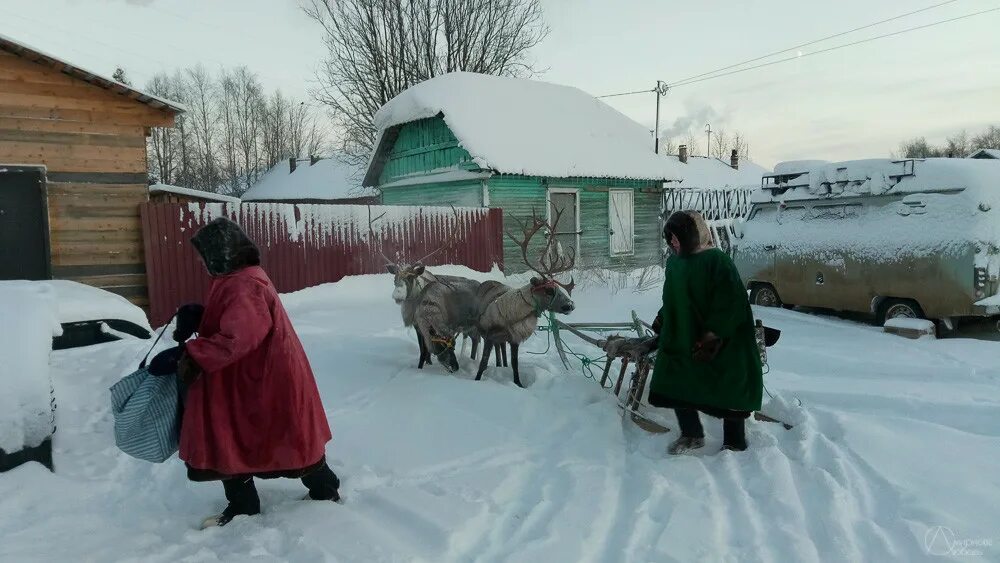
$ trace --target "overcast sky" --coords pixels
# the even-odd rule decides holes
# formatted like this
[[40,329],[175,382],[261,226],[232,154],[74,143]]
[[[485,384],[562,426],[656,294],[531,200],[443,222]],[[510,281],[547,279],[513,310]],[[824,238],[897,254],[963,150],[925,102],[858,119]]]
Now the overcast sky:
[[[905,138],[923,135],[938,141],[963,127],[973,133],[1000,120],[1000,11],[870,43],[670,90],[663,100],[661,126],[665,133],[694,129],[704,144],[704,126],[742,132],[751,140],[751,158],[768,167],[782,160],[813,158],[832,160],[886,156]],[[596,95],[649,88],[659,79],[669,82],[934,4],[937,0],[542,0],[551,34],[535,52],[536,61],[546,70],[540,79],[576,86]],[[300,12],[297,0],[0,0],[0,32],[107,75],[120,64],[139,85],[156,72],[202,63],[210,68],[243,64],[256,71],[267,86],[301,98],[307,96],[317,62],[324,56],[320,29]],[[998,0],[958,0],[948,5],[823,44],[802,48],[804,54],[821,48],[1000,6]],[[654,114],[653,94],[607,99],[611,105],[652,129]]]

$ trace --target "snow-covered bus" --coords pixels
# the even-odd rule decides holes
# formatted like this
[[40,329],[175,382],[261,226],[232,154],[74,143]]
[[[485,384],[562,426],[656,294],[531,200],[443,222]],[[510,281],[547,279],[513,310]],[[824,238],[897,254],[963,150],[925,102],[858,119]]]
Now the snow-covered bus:
[[1000,297],[997,293],[1000,270],[1000,161],[937,158],[896,160],[878,159],[835,163],[804,161],[779,164],[754,195],[752,208],[747,220],[735,226],[735,260],[756,305],[813,307],[875,314],[878,323],[894,317],[930,318],[950,327],[958,318],[1000,315]]

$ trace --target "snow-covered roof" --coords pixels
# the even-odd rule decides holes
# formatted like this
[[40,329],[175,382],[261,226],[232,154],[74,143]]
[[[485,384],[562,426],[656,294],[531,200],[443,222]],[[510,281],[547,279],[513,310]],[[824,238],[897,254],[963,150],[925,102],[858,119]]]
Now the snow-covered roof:
[[980,149],[970,154],[968,158],[977,159],[1000,159],[1000,149]]
[[184,112],[188,108],[177,102],[155,96],[119,82],[95,72],[85,69],[66,60],[30,46],[19,40],[0,34],[0,50],[6,51],[31,61],[49,66],[63,73],[105,89],[125,96],[139,102],[158,109],[162,109],[175,113]]
[[149,194],[168,193],[193,197],[206,200],[230,203],[239,203],[240,199],[238,198],[210,192],[166,184],[154,184],[149,186]]
[[606,104],[577,88],[531,80],[458,72],[439,76],[413,86],[392,99],[376,113],[374,123],[379,132],[379,141],[365,178],[364,185],[376,185],[382,164],[378,154],[390,147],[382,147],[387,131],[399,125],[440,114],[461,145],[480,167],[502,173],[558,177],[589,177],[676,180],[683,176],[675,163],[654,154],[650,131]]
[[677,155],[667,155],[666,158],[677,164],[683,179],[680,184],[681,188],[717,189],[726,187],[735,188],[739,187],[754,188],[760,187],[762,175],[771,173],[767,169],[750,161],[744,160],[740,162],[738,169],[732,168],[730,164],[713,157],[706,157],[690,156],[686,163],[681,162]]
[[242,201],[320,200],[335,200],[368,197],[375,195],[372,190],[360,187],[361,172],[355,167],[347,164],[336,158],[325,158],[317,161],[313,164],[307,159],[297,161],[294,172],[290,171],[289,161],[281,161],[260,178],[242,197]]

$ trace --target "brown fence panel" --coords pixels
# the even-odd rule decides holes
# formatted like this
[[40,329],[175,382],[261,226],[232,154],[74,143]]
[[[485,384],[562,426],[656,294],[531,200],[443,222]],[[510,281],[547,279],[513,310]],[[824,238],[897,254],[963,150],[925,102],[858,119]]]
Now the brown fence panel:
[[251,203],[233,204],[209,203],[149,203],[141,205],[141,214],[149,289],[151,322],[155,327],[164,324],[180,304],[203,301],[210,280],[190,240],[196,231],[216,217],[226,217],[239,223],[260,248],[262,263],[279,292],[285,293],[339,280],[346,276],[385,273],[385,256],[398,263],[407,263],[423,259],[427,266],[454,264],[485,272],[503,266],[503,217],[500,209]]

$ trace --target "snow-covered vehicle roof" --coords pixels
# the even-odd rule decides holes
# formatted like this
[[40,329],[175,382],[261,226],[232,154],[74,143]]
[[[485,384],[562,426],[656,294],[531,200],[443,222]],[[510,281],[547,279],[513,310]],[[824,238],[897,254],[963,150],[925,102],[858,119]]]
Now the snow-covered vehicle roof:
[[[780,245],[784,254],[821,256],[826,252],[842,252],[848,249],[854,255],[882,261],[906,255],[962,255],[974,241],[1000,245],[1000,168],[996,162],[961,158],[933,158],[922,160],[869,159],[816,165],[795,172],[786,168],[782,173],[765,176],[765,187],[753,193],[753,201],[761,207],[746,221],[740,246],[751,252],[759,251],[769,245]],[[864,205],[863,200],[879,196],[897,196],[893,198],[881,198],[878,204]]]
[[127,321],[147,330],[151,330],[148,320],[142,309],[117,294],[84,284],[67,280],[50,280],[37,282],[21,282],[50,286],[54,292],[57,317],[62,324],[111,319]]
[[725,188],[760,188],[762,176],[772,173],[763,167],[752,162],[744,160],[740,162],[738,169],[734,169],[729,163],[714,157],[706,157],[690,156],[686,163],[680,161],[678,155],[667,155],[666,158],[677,164],[683,179],[680,183],[680,188],[718,189]]
[[356,167],[350,165],[337,158],[323,158],[312,163],[309,159],[298,160],[293,172],[288,161],[281,161],[264,174],[242,197],[242,201],[271,201],[298,200],[319,201],[361,198],[375,195],[372,190],[360,186],[361,171]]
[[215,201],[229,203],[239,203],[240,199],[238,198],[210,192],[166,184],[158,184],[149,185],[149,191],[150,195],[162,193],[167,193],[193,197],[210,201]]
[[531,80],[460,72],[438,76],[409,88],[388,102],[376,113],[374,123],[379,132],[379,139],[364,184],[373,186],[378,180],[373,164],[388,130],[409,122],[441,115],[459,143],[481,168],[503,173],[555,177],[588,177],[660,180],[680,180],[682,174],[677,164],[654,153],[650,130],[578,88]]
[[974,159],[929,158],[925,159],[871,159],[840,162],[805,161],[797,168],[784,163],[772,174],[765,174],[765,186],[755,197],[755,201],[784,201],[849,197],[895,193],[914,193],[970,190],[976,192],[974,197],[1000,204],[1000,167],[996,163]]
[[814,160],[800,160],[779,162],[779,163],[775,165],[773,173],[776,174],[781,174],[792,173],[824,166],[831,163],[829,161],[812,159]]

